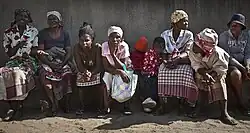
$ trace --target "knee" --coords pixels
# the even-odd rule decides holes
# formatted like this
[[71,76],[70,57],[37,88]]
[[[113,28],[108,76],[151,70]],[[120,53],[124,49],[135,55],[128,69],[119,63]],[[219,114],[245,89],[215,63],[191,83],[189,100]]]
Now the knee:
[[232,80],[233,81],[237,81],[241,80],[242,77],[242,73],[237,69],[235,69],[231,71],[230,76]]

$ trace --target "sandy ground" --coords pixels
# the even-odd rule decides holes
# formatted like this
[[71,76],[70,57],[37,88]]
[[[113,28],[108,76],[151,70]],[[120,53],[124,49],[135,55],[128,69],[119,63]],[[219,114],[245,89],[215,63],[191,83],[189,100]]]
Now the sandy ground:
[[59,116],[52,118],[46,118],[39,114],[34,114],[33,116],[29,116],[25,115],[22,120],[9,122],[0,122],[0,133],[87,133],[91,132],[98,133],[117,133],[119,132],[124,133],[151,132],[149,133],[158,132],[183,133],[250,133],[250,118],[245,117],[241,116],[236,117],[239,123],[239,124],[235,126],[231,126],[223,124],[219,120],[210,118],[210,119],[201,118],[197,119],[192,119],[181,116],[177,116],[174,112],[163,116],[154,116],[150,114],[146,114],[141,112],[137,112],[130,116],[124,116],[118,113],[113,113],[106,118],[99,119],[93,114],[88,113],[81,117],[78,117],[73,114],[59,114]]
[[[40,113],[39,106],[39,97],[39,93],[34,93],[33,92],[34,96],[29,98],[26,102],[26,106],[24,108],[24,115],[21,120],[8,122],[2,122],[0,117],[0,133],[87,133],[91,132],[98,133],[141,133],[139,132],[148,133],[160,132],[169,133],[250,133],[250,117],[246,117],[242,116],[238,113],[233,110],[231,110],[230,114],[237,119],[239,124],[235,126],[226,125],[220,122],[217,118],[219,116],[218,109],[218,105],[212,105],[211,107],[207,107],[209,117],[200,117],[197,119],[192,119],[182,116],[178,116],[175,109],[173,109],[171,113],[160,116],[155,116],[141,112],[140,103],[134,103],[131,110],[136,111],[130,116],[124,116],[120,114],[117,110],[112,110],[111,114],[104,118],[101,119],[97,118],[95,113],[87,113],[81,117],[75,115],[74,111],[70,114],[59,113],[57,117],[49,118],[44,117],[44,115]],[[1,103],[0,108],[0,114],[3,114],[4,109],[2,109],[3,105]],[[175,103],[167,107],[175,108]]]

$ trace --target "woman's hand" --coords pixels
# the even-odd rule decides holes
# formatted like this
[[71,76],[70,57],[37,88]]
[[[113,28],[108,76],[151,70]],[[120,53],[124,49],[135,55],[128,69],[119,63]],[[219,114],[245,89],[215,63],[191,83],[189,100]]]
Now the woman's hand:
[[18,48],[22,48],[23,46],[27,45],[26,41],[22,41],[18,43],[17,46]]
[[128,75],[122,70],[118,70],[118,72],[121,77],[123,81],[123,82],[128,83],[130,82]]
[[165,60],[163,61],[166,67],[170,69],[174,69],[178,66],[175,64],[176,63],[171,60]]
[[50,62],[49,65],[49,67],[55,71],[61,71],[61,65],[57,63]]
[[110,52],[112,56],[116,56],[115,55],[118,49],[118,47],[110,47]]
[[29,57],[29,56],[26,52],[22,54],[22,56],[24,59],[28,59]]
[[250,80],[250,67],[246,67],[243,72],[245,76],[246,80]]
[[205,75],[203,75],[203,77],[206,83],[210,84],[208,85],[213,85],[215,82],[215,78],[214,80],[213,76],[208,73],[205,73]]
[[48,53],[42,50],[37,50],[37,54],[40,55],[50,55]]

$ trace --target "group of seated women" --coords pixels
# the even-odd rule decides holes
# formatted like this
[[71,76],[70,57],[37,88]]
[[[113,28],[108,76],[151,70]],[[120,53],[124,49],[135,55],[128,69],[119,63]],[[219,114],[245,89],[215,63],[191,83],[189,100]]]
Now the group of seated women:
[[[245,115],[250,115],[245,103],[243,102],[242,93],[243,82],[250,79],[250,35],[245,26],[245,17],[241,14],[234,14],[228,24],[228,30],[218,35],[212,28],[206,28],[194,36],[192,32],[188,30],[188,14],[182,10],[176,10],[171,15],[171,28],[163,32],[153,40],[152,46],[148,46],[148,41],[146,37],[141,37],[134,46],[134,50],[130,53],[129,47],[124,38],[124,31],[118,26],[110,26],[107,33],[107,41],[100,43],[95,42],[96,36],[91,24],[84,22],[80,28],[78,36],[79,40],[75,45],[71,45],[70,37],[67,31],[63,28],[62,17],[60,13],[56,11],[51,11],[47,13],[47,19],[48,27],[38,32],[36,28],[32,26],[32,19],[29,11],[24,9],[16,9],[14,16],[14,20],[4,34],[3,47],[9,59],[5,66],[0,68],[0,100],[8,102],[10,106],[3,120],[7,121],[12,119],[16,115],[22,115],[23,102],[31,91],[35,88],[35,76],[38,76],[43,89],[48,98],[41,100],[41,108],[49,116],[55,116],[60,106],[66,113],[70,112],[70,96],[72,92],[72,87],[76,85],[79,95],[80,103],[80,107],[75,114],[80,115],[84,114],[86,97],[91,90],[95,93],[89,97],[97,101],[99,112],[105,114],[110,113],[109,102],[109,96],[114,85],[112,82],[115,76],[120,76],[124,83],[128,83],[132,81],[126,70],[127,69],[133,70],[134,74],[138,75],[137,91],[139,95],[144,112],[149,113],[154,112],[157,114],[164,114],[169,97],[176,97],[179,101],[179,110],[184,112],[188,116],[193,117],[197,115],[197,106],[203,107],[197,104],[198,100],[206,99],[210,103],[218,101],[220,106],[221,114],[220,120],[226,124],[235,125],[238,123],[228,114],[227,107],[228,96],[227,92],[230,88],[235,95],[238,103],[238,109]],[[131,100],[127,100],[123,103],[123,111],[124,115],[131,115],[132,113],[130,106]],[[76,81],[71,79],[75,77]]]

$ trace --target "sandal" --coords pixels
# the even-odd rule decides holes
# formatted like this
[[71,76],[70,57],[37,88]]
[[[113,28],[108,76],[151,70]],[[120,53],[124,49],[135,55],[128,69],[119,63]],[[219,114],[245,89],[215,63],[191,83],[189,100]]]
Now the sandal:
[[17,111],[12,110],[14,109],[9,109],[4,119],[2,120],[5,121],[11,121],[16,112]]
[[80,110],[76,111],[76,115],[83,115],[84,114],[84,110],[82,109],[78,109]]
[[237,125],[238,124],[235,119],[229,116],[228,115],[228,119],[226,116],[222,116],[219,118],[222,123],[229,125]]
[[126,115],[132,115],[132,110],[131,112],[130,108],[126,108],[123,110],[123,114]]

